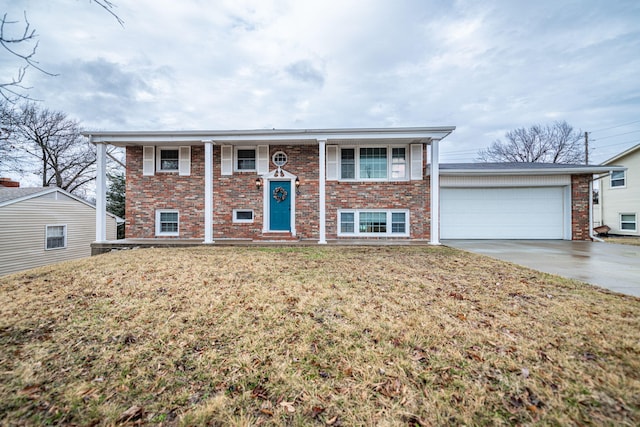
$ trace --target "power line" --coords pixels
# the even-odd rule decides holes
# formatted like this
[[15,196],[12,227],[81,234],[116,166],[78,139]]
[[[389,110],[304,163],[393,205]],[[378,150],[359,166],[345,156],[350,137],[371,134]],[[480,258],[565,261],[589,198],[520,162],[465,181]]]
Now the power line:
[[630,141],[618,143],[604,145],[600,145],[594,149],[617,146],[622,145],[636,143],[640,143],[640,140],[633,140],[635,141]]
[[599,132],[603,131],[617,128],[630,125],[630,124],[634,124],[640,122],[640,120],[636,120],[631,122],[618,125],[606,128],[594,130],[595,131],[591,131],[591,133],[595,132]]
[[640,132],[640,128],[639,130],[632,131],[618,134],[611,135],[603,137],[600,137],[596,139],[593,139],[593,141],[597,141],[601,140],[615,137]]

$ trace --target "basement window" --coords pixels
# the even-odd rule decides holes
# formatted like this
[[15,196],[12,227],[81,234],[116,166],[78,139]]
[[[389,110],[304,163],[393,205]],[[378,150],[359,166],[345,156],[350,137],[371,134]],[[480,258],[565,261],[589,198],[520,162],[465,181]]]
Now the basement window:
[[637,231],[637,221],[636,214],[620,214],[620,229],[624,231],[633,231],[633,232]]
[[248,210],[234,209],[233,212],[233,222],[236,223],[253,223],[254,221],[254,211],[252,210]]
[[156,213],[156,236],[179,236],[179,212],[176,210],[157,210]]
[[339,231],[338,236],[360,236],[365,237],[369,236],[398,237],[409,237],[409,212],[406,210],[339,210],[338,215]]

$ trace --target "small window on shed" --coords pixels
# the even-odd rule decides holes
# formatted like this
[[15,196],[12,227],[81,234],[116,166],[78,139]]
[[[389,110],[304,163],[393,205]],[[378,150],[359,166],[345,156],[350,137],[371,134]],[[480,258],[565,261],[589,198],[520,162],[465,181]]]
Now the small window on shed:
[[66,248],[66,225],[46,225],[46,250],[55,249],[59,249]]

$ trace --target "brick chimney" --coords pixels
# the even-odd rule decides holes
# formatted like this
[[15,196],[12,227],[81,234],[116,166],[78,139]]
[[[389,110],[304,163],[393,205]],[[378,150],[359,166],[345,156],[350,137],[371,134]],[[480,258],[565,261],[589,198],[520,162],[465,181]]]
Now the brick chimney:
[[1,177],[0,178],[0,187],[20,187],[20,183],[12,180],[11,178]]

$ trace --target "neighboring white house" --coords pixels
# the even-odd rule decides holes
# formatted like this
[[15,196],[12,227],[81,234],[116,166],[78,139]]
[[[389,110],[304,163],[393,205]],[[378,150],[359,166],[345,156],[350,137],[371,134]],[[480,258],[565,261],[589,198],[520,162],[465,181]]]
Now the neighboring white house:
[[[63,261],[91,256],[91,245],[95,237],[95,223],[96,211],[93,205],[57,187],[39,188],[0,187],[0,276],[14,272]],[[123,221],[115,216],[108,213],[107,226],[107,235],[112,239],[116,238],[117,222]]]
[[601,164],[608,166],[613,164],[626,167],[626,171],[613,171],[609,176],[602,179],[600,185],[600,199],[599,203],[601,220],[602,225],[608,225],[611,229],[609,233],[623,235],[640,236],[640,228],[638,223],[640,214],[640,143],[606,161]]

